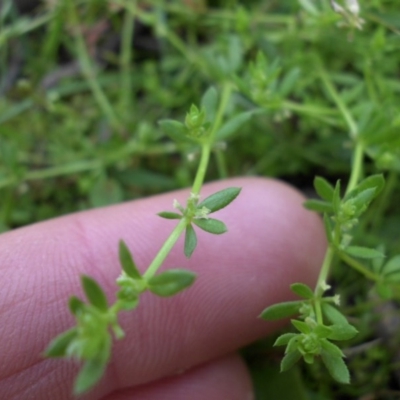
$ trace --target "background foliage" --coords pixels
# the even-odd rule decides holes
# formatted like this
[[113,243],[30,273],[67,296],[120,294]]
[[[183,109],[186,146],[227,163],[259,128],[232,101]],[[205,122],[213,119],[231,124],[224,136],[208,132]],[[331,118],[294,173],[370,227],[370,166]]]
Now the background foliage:
[[[328,0],[239,1],[151,0],[20,1],[4,0],[0,9],[0,225],[2,231],[78,210],[101,206],[191,185],[197,161],[191,147],[172,143],[157,123],[163,118],[183,120],[192,103],[199,105],[203,92],[212,85],[217,88],[229,80],[237,88],[230,100],[226,119],[241,129],[226,129],[214,153],[207,180],[240,175],[261,175],[281,178],[309,193],[315,175],[322,175],[332,182],[339,178],[347,181],[351,162],[352,134],[332,95],[337,93],[357,122],[369,156],[366,166],[366,174],[384,171],[387,182],[384,192],[367,213],[357,233],[364,245],[375,246],[385,240],[387,253],[399,251],[399,189],[397,173],[400,169],[399,67],[400,63],[400,12],[396,0],[373,0],[360,4],[365,22],[362,31],[343,26],[343,18],[332,11]],[[259,399],[285,395],[283,391],[298,387],[297,392],[316,399],[369,397],[389,399],[399,395],[400,378],[396,368],[400,359],[390,340],[383,343],[383,337],[393,338],[397,316],[392,310],[391,323],[378,322],[377,311],[394,304],[380,304],[368,294],[369,287],[352,271],[336,268],[332,281],[341,282],[338,291],[361,332],[346,352],[352,373],[353,386],[337,386],[316,367],[288,372],[276,379],[265,380],[279,363],[279,352],[260,342],[245,351],[255,378]],[[293,385],[279,384],[281,379]]]

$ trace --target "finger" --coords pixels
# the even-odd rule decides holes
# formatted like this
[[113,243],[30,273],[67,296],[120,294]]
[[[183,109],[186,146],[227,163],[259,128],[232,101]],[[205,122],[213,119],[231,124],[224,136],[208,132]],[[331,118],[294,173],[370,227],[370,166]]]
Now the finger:
[[240,357],[235,355],[222,358],[197,367],[187,372],[171,377],[163,379],[158,382],[124,390],[111,394],[102,400],[205,400],[253,400],[252,384],[246,367]]
[[[184,267],[198,273],[198,280],[192,288],[170,299],[161,299],[145,292],[137,311],[122,316],[121,321],[128,337],[115,345],[112,363],[103,381],[92,393],[90,398],[98,398],[116,389],[149,382],[171,375],[232,351],[271,331],[275,326],[256,319],[262,309],[272,303],[290,298],[289,284],[295,281],[313,283],[325,246],[321,224],[316,216],[302,208],[303,197],[287,186],[275,181],[252,178],[213,183],[204,187],[204,196],[228,186],[243,186],[242,194],[227,208],[214,215],[227,223],[229,233],[217,237],[200,231],[198,248],[190,260],[184,259],[181,240],[167,258],[163,268]],[[9,283],[4,291],[0,328],[5,339],[2,344],[3,363],[0,368],[0,394],[7,389],[8,398],[22,398],[31,392],[52,394],[54,398],[62,399],[63,393],[69,393],[76,366],[70,363],[41,359],[39,355],[52,337],[71,326],[73,321],[66,308],[66,300],[72,294],[80,294],[79,273],[91,274],[106,288],[111,298],[116,289],[114,282],[120,271],[117,254],[118,239],[124,239],[132,250],[139,268],[144,271],[174,226],[174,221],[165,221],[155,216],[156,212],[167,208],[175,197],[183,203],[189,192],[181,191],[134,202],[78,214],[50,221],[4,235],[0,242],[1,268]]]

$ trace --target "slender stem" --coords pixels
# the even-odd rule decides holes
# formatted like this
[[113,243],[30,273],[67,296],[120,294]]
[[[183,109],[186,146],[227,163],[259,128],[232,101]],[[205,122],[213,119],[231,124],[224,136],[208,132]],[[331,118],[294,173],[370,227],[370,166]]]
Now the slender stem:
[[79,20],[78,13],[73,1],[70,1],[70,7],[72,19],[76,29],[76,34],[75,39],[77,55],[84,75],[87,80],[91,90],[92,90],[94,97],[102,111],[109,121],[112,126],[119,131],[123,131],[123,127],[116,115],[113,108],[98,82],[96,76],[94,69],[82,32],[80,28],[81,24]]
[[[135,20],[134,14],[125,10],[121,39],[121,55],[120,59],[121,73],[121,79],[120,108],[124,115],[128,115],[131,107],[132,99],[131,91],[132,91],[131,67],[132,51],[132,42]],[[136,7],[136,1],[131,1],[132,7]]]
[[216,161],[220,179],[224,179],[228,177],[229,174],[228,173],[226,162],[225,155],[223,152],[223,150],[216,150],[215,153]]
[[362,274],[366,277],[374,281],[378,281],[379,277],[366,267],[358,261],[354,259],[345,253],[343,252],[338,252],[340,258],[349,265],[356,270]]
[[17,176],[11,176],[1,179],[0,180],[0,189],[26,181],[38,180],[42,179],[53,178],[74,173],[81,173],[86,171],[95,170],[110,164],[112,164],[130,155],[136,154],[143,155],[152,155],[172,153],[177,151],[177,147],[174,143],[170,143],[161,145],[150,146],[139,144],[135,141],[130,141],[119,149],[109,154],[105,155],[102,159],[78,160],[67,164],[25,172],[27,173],[21,177]]
[[315,307],[317,322],[321,324],[323,323],[323,319],[322,315],[321,304],[319,300],[323,295],[323,294],[326,289],[326,283],[329,273],[332,262],[333,261],[334,253],[333,247],[330,245],[327,250],[325,254],[324,260],[321,268],[316,286],[314,291],[317,301]]
[[206,171],[210,155],[211,149],[215,139],[215,135],[222,123],[223,117],[231,94],[232,88],[231,84],[227,81],[223,86],[221,98],[215,119],[210,132],[202,146],[202,152],[199,167],[192,188],[192,193],[198,195],[204,181]]
[[362,176],[362,171],[364,151],[364,147],[362,143],[358,141],[355,148],[353,155],[352,165],[350,178],[346,189],[346,194],[353,190],[356,186]]
[[[191,192],[196,195],[200,193],[201,188],[203,184],[210,156],[212,145],[214,141],[215,135],[221,124],[230,96],[232,88],[229,83],[225,83],[223,87],[221,98],[214,122],[211,129],[210,133],[207,137],[201,148],[201,156],[194,183]],[[147,279],[151,278],[157,271],[160,267],[179,237],[184,231],[190,221],[185,217],[183,217],[163,245],[149,266],[143,277]]]
[[356,123],[352,115],[344,102],[334,87],[331,81],[322,66],[320,65],[319,69],[319,73],[322,80],[328,92],[336,104],[343,116],[348,126],[349,130],[350,138],[354,139],[358,136],[358,128]]
[[199,194],[204,181],[205,176],[210,156],[211,148],[210,144],[208,142],[203,145],[202,146],[201,152],[201,156],[195,179],[192,188],[191,192],[195,195]]
[[160,267],[167,256],[176,242],[187,226],[187,222],[186,218],[182,218],[174,229],[157,254],[151,263],[146,271],[143,276],[146,280],[152,277],[157,271]]

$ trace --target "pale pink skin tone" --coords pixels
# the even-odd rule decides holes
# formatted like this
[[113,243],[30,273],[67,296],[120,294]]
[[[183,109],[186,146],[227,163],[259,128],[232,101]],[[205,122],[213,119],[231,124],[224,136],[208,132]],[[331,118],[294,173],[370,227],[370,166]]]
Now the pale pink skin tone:
[[[277,181],[258,178],[241,178],[204,185],[202,197],[230,186],[243,187],[239,197],[228,207],[212,215],[226,222],[228,233],[217,236],[197,230],[199,244],[190,261],[183,254],[183,237],[179,240],[161,269],[181,267],[194,271],[198,276],[194,286],[167,300],[145,292],[136,311],[121,314],[120,323],[126,333],[126,339],[114,343],[112,360],[102,381],[92,391],[79,398],[111,400],[251,400],[253,396],[249,375],[236,350],[275,331],[281,323],[270,323],[257,318],[264,308],[274,303],[295,298],[288,286],[294,282],[315,283],[326,246],[320,218],[302,207],[303,196],[290,187]],[[80,285],[80,274],[87,274],[93,277],[105,288],[110,302],[114,301],[116,289],[115,280],[120,272],[118,257],[118,240],[123,239],[131,250],[140,270],[144,271],[177,222],[156,217],[157,211],[172,210],[172,203],[175,198],[184,204],[189,192],[185,190],[109,207],[75,214],[41,223],[7,233],[0,237],[0,263],[2,287],[0,291],[0,398],[11,400],[56,400],[72,399],[72,385],[79,366],[73,361],[42,359],[41,354],[51,339],[75,324],[67,308],[68,298],[74,294],[83,297]]]

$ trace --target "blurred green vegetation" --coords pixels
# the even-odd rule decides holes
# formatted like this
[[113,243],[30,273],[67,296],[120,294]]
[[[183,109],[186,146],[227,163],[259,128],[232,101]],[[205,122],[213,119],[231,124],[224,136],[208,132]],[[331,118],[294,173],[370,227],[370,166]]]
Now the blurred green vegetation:
[[[315,175],[321,175],[332,181],[348,179],[354,134],[362,135],[367,150],[366,174],[384,171],[387,179],[386,189],[367,214],[358,234],[365,244],[374,246],[384,240],[388,251],[399,251],[400,191],[397,174],[400,170],[400,80],[400,11],[396,0],[373,0],[360,4],[363,30],[345,25],[343,17],[333,11],[328,0],[237,1],[175,0],[93,0],[23,1],[3,0],[0,12],[0,227],[2,231],[67,213],[141,197],[191,185],[197,161],[192,149],[172,143],[159,128],[158,121],[164,118],[183,120],[192,103],[199,105],[203,92],[212,85],[219,89],[224,82],[231,81],[235,88],[224,121],[241,118],[240,129],[225,137],[217,144],[207,177],[211,180],[240,175],[278,176],[306,191],[310,188]],[[355,383],[352,389],[340,388],[341,398],[353,398],[370,393],[380,393],[391,379],[391,367],[385,366],[381,379],[369,380],[360,372],[366,370],[373,374],[372,365],[389,362],[386,352],[375,351],[374,355],[351,358]],[[364,296],[367,289],[359,286],[357,273],[339,269],[333,277],[340,282],[344,303],[356,304],[354,292]],[[354,133],[335,102],[335,93],[350,111],[357,129]],[[367,341],[375,334],[367,323],[363,337]],[[372,319],[355,305],[354,315]]]

